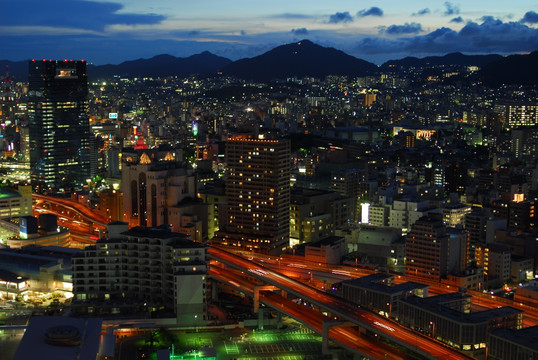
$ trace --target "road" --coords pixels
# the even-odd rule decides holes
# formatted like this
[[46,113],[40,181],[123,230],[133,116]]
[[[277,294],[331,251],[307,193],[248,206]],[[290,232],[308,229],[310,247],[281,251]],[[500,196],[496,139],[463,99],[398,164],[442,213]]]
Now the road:
[[423,355],[432,358],[469,359],[470,357],[444,345],[432,339],[410,329],[404,327],[388,319],[352,305],[337,297],[310,287],[261,265],[220,249],[214,247],[207,250],[210,257],[221,262],[230,267],[243,271],[265,283],[273,285],[307,301],[327,310],[342,320],[346,320],[389,339]]
[[72,200],[42,195],[36,194],[32,194],[33,200],[61,206],[83,217],[87,221],[92,223],[105,229],[107,224],[109,220],[93,212],[91,209],[84,205]]
[[[354,328],[349,326],[331,328],[329,332],[329,338],[348,350],[358,352],[372,359],[383,359],[387,358],[394,359],[412,359],[412,357],[386,344],[371,338],[367,337]],[[306,326],[322,335],[323,327],[323,323],[333,319],[309,307],[297,304],[276,293],[268,291],[260,291],[260,301],[265,304],[290,317],[300,321]],[[252,298],[254,291],[254,286],[260,283],[252,281],[236,270],[213,268],[209,270],[208,275],[222,281],[251,296]]]
[[[325,281],[329,284],[345,280],[369,275],[376,272],[372,270],[357,268],[352,266],[332,265],[329,267],[325,265],[306,263],[302,259],[285,260],[261,254],[244,253],[243,256],[251,259],[271,269],[282,273],[293,278],[303,280],[309,278],[315,282],[317,280]],[[473,297],[472,300],[473,305],[483,306],[486,309],[492,309],[504,306],[509,306],[525,311],[523,322],[524,327],[533,326],[538,325],[538,309],[509,299],[478,291],[468,290],[467,293]],[[428,285],[430,294],[444,294],[460,291],[456,286],[433,282],[412,276],[401,275],[395,274],[394,279],[395,285],[409,281],[421,283]]]
[[34,214],[47,213],[56,215],[58,219],[58,225],[66,227],[70,229],[72,244],[81,246],[94,244],[99,238],[99,230],[106,230],[106,225],[109,221],[93,211],[84,205],[71,200],[35,194],[31,195],[35,201],[33,208]]

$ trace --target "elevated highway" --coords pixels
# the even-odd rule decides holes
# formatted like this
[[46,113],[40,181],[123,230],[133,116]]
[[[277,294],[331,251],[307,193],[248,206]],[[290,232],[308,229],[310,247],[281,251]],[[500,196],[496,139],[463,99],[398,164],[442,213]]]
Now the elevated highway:
[[[328,353],[328,339],[332,340],[341,347],[371,359],[412,359],[415,358],[380,341],[368,337],[363,334],[357,329],[351,326],[334,327],[330,328],[326,325],[333,323],[333,319],[309,307],[298,304],[288,299],[282,294],[268,290],[261,290],[259,293],[259,302],[302,323],[307,327],[321,335],[325,334],[323,345],[324,352]],[[240,271],[228,269],[216,268],[209,269],[208,275],[254,298],[260,285],[247,279]],[[267,287],[261,286],[262,289]]]
[[241,271],[258,280],[301,298],[336,316],[343,323],[326,324],[322,332],[326,332],[328,327],[344,328],[349,327],[349,324],[371,332],[388,339],[392,342],[419,354],[427,359],[471,359],[473,358],[447,346],[420,333],[402,326],[386,318],[357,307],[337,297],[310,287],[261,265],[248,260],[238,255],[213,247],[208,250],[209,257],[231,268]]
[[70,217],[79,217],[83,222],[102,229],[106,229],[107,224],[109,220],[95,213],[86,206],[77,202],[72,200],[36,194],[32,194],[32,199],[37,203],[42,205],[47,204],[51,206],[51,212],[56,212],[67,218]]

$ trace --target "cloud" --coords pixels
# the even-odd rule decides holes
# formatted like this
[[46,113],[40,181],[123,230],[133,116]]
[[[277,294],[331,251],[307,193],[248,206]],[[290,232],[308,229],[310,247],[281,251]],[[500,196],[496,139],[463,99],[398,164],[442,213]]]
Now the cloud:
[[479,19],[483,22],[493,22],[500,21],[502,20],[498,20],[492,16],[486,15],[484,16],[483,16]]
[[[157,24],[165,20],[165,16],[153,14],[137,14],[119,13],[123,8],[122,4],[109,2],[96,2],[81,0],[76,1],[72,0],[39,1],[25,0],[20,0],[18,1],[9,1],[2,5],[2,11],[0,15],[0,23],[5,26],[60,26],[64,28],[73,28],[97,31],[103,31],[106,26],[115,24],[128,25],[148,25]],[[24,14],[24,16],[9,16],[9,14]]]
[[460,16],[453,18],[449,21],[452,23],[463,23],[464,21],[462,17]]
[[423,31],[421,24],[412,22],[414,23],[406,23],[403,25],[391,25],[385,28],[385,27],[380,30],[380,33],[384,33],[392,35],[415,34],[416,34]]
[[456,15],[460,13],[460,10],[458,6],[454,4],[447,1],[443,3],[446,8],[444,15],[450,16],[448,15]]
[[490,53],[500,53],[504,54],[533,51],[538,48],[538,29],[532,28],[519,22],[505,22],[487,16],[484,21],[480,24],[474,22],[469,22],[459,31],[443,27],[427,34],[408,37],[402,37],[395,39],[389,39],[378,37],[370,37],[360,40],[354,50],[362,54],[386,54],[390,53],[411,54],[444,54],[457,51],[477,54]]
[[292,19],[309,19],[313,17],[310,15],[301,14],[297,13],[283,13],[281,14],[276,14],[269,17],[275,18]]
[[416,12],[417,13],[412,13],[412,16],[420,16],[425,15],[430,13],[430,9],[429,8],[425,8],[423,9],[422,9]]
[[329,21],[327,22],[332,23],[343,23],[352,22],[353,20],[349,12],[337,12],[337,13],[330,15]]
[[538,23],[538,13],[537,13],[533,11],[528,11],[521,20],[521,22],[525,23],[534,24]]
[[373,16],[383,17],[383,10],[378,7],[371,7],[368,9],[364,9],[360,10],[357,14],[358,17]]
[[308,30],[305,28],[299,28],[295,29],[292,29],[291,32],[295,35],[306,35],[308,34]]

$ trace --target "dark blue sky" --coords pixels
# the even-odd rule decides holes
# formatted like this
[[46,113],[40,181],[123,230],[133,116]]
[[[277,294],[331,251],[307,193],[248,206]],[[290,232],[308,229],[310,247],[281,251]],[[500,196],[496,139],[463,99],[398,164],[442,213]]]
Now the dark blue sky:
[[307,38],[321,45],[338,48],[354,56],[378,63],[391,59],[412,56],[440,55],[456,51],[472,54],[498,53],[505,54],[530,52],[538,49],[538,4],[534,1],[521,0],[508,2],[478,0],[467,2],[410,0],[358,1],[336,1],[332,2],[312,0],[282,1],[237,0],[224,2],[220,0],[167,0],[151,1],[143,0],[93,1],[71,0],[6,0],[2,5],[0,15],[0,59],[13,60],[24,60],[33,58],[84,59],[97,64],[114,63],[166,53],[184,57],[207,50],[234,60],[258,55],[276,46]]

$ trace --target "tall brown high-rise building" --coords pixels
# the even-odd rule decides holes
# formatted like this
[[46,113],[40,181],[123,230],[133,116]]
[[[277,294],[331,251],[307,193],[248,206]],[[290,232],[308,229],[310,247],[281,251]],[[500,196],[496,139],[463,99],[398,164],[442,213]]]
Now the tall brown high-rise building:
[[240,134],[235,134],[227,138],[225,155],[227,167],[226,182],[226,203],[220,218],[220,230],[214,239],[214,243],[251,251],[270,253],[280,253],[289,247],[290,167],[290,141],[282,139],[269,139],[259,136]]

